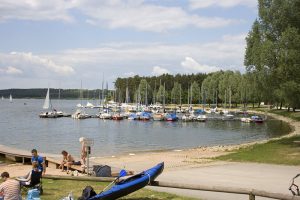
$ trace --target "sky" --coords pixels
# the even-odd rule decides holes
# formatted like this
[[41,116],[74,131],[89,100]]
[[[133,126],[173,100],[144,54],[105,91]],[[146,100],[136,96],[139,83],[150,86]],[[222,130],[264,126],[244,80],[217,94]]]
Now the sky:
[[24,0],[20,1],[0,0],[0,89],[21,88],[80,88],[82,80],[82,88],[94,89],[101,88],[103,80],[109,84],[109,88],[113,89],[113,83],[118,77],[143,76],[158,76],[165,73],[174,74],[208,73],[220,70],[232,70],[244,72],[245,68],[243,62],[246,44],[245,39],[254,21],[257,17],[257,0],[251,0],[50,0]]

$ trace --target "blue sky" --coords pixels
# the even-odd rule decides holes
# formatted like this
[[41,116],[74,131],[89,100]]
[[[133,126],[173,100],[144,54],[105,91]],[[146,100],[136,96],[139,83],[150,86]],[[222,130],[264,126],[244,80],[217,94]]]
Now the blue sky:
[[175,74],[180,73],[206,73],[221,70],[236,70],[244,72],[243,60],[245,48],[245,38],[253,22],[257,16],[257,2],[253,0],[116,0],[54,0],[50,1],[30,0],[17,1],[1,0],[0,6],[0,88],[40,88],[44,87],[79,88],[82,79],[84,88],[100,88],[103,76],[111,88],[116,77],[126,77],[135,75],[146,76],[159,75],[163,73]]

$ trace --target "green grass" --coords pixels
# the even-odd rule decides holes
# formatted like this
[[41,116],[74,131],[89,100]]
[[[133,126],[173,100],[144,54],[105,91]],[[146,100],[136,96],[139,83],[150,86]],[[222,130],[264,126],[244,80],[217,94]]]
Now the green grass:
[[300,121],[300,114],[299,110],[298,112],[289,111],[285,110],[283,110],[271,109],[273,110],[269,110],[268,112],[284,116],[290,118],[291,118],[297,121]]
[[257,144],[250,147],[240,149],[233,153],[226,155],[221,156],[216,158],[216,160],[230,161],[243,162],[247,162],[268,163],[275,164],[296,165],[300,165],[300,144],[293,143],[296,141],[300,141],[300,136],[294,136],[294,137],[279,139],[281,140],[270,141],[264,144]]
[[[97,193],[98,193],[105,187],[110,183],[86,181],[59,180],[45,179],[42,180],[43,184],[44,194],[40,197],[44,200],[62,199],[62,198],[67,196],[72,191],[74,199],[77,199],[82,194],[82,190],[88,185],[92,186]],[[142,189],[119,199],[128,200],[160,200],[164,199],[169,200],[195,200],[192,198],[188,198],[162,192],[157,192],[145,189]],[[23,190],[23,197],[27,196]]]
[[267,107],[259,107],[261,108],[256,107],[254,108],[250,107],[247,109],[251,110],[265,112],[267,112],[279,115],[293,119],[297,121],[300,121],[300,113],[299,111],[295,112],[291,111],[293,110],[287,111],[286,109],[278,110],[276,108],[270,109]]

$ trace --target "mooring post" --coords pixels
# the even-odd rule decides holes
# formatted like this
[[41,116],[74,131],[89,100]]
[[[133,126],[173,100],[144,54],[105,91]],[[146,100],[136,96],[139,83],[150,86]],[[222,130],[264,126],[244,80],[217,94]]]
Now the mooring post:
[[255,195],[253,193],[249,193],[249,200],[255,200]]

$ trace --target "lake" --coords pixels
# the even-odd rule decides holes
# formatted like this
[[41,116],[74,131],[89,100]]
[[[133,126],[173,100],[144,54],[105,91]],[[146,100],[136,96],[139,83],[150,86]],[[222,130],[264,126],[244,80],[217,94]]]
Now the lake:
[[[67,117],[54,119],[47,119],[39,118],[38,114],[42,112],[42,108],[44,100],[30,99],[15,99],[12,104],[6,99],[0,101],[0,130],[1,144],[30,151],[33,147],[39,150],[37,151],[43,152],[59,154],[63,149],[75,155],[79,155],[80,151],[79,137],[86,137],[91,138],[95,141],[92,147],[92,156],[108,156],[132,153],[146,151],[154,151],[193,148],[193,147],[236,144],[254,141],[276,137],[289,133],[291,129],[287,123],[278,120],[270,119],[261,124],[251,123],[243,123],[239,121],[208,121],[204,123],[198,122],[184,122],[134,121],[124,120],[120,121],[104,120],[93,118],[82,120],[75,120]],[[77,100],[53,100],[52,104],[60,110],[70,113],[74,113],[76,109],[76,104],[81,103]],[[97,113],[96,109],[85,110],[88,113]]]

